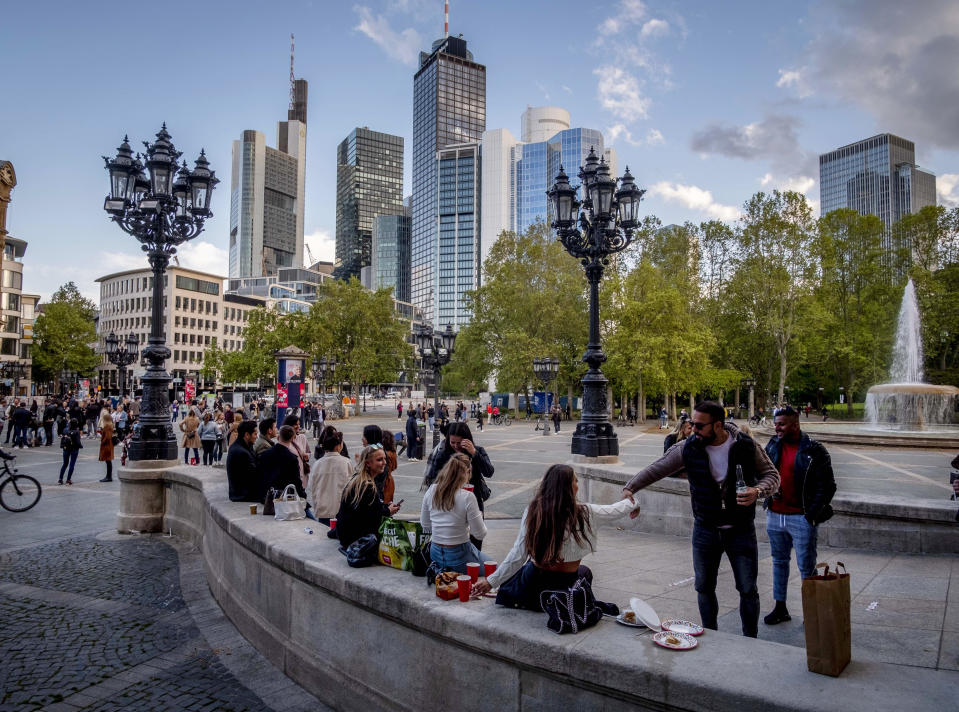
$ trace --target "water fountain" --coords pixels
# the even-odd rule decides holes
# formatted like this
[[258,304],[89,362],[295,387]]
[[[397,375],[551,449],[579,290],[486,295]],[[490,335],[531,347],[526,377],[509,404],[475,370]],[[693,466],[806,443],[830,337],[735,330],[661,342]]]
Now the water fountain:
[[923,431],[945,427],[952,423],[959,388],[931,384],[924,382],[921,326],[914,284],[910,278],[906,286],[899,314],[892,366],[890,373],[891,382],[873,386],[868,390],[866,400],[866,420],[873,429],[905,431]]

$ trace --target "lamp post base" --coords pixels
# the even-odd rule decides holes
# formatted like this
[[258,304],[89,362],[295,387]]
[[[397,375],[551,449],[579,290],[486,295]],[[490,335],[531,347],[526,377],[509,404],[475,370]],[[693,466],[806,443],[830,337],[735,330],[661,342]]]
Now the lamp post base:
[[607,422],[593,423],[580,421],[577,425],[576,429],[572,437],[571,454],[587,457],[618,457],[619,453],[618,437],[611,423]]

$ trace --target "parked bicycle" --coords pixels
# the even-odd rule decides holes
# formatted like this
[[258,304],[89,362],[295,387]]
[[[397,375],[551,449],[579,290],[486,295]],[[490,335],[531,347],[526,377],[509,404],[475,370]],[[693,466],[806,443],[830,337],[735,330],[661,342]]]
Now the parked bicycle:
[[24,512],[36,505],[41,496],[41,487],[39,482],[31,476],[20,474],[15,466],[11,469],[11,462],[15,461],[15,456],[9,455],[0,451],[0,457],[3,457],[0,473],[0,506],[11,512]]
[[501,413],[497,415],[492,416],[491,422],[496,425],[504,425],[509,426],[512,422],[512,417],[508,414]]

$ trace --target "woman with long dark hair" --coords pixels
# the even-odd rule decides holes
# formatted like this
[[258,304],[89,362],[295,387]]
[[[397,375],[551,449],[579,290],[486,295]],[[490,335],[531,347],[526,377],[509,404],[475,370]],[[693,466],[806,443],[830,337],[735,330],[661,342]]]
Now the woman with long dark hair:
[[499,586],[496,602],[501,605],[541,611],[540,594],[547,590],[563,590],[571,587],[580,577],[592,582],[592,573],[589,568],[579,564],[583,557],[595,551],[596,533],[593,526],[598,522],[612,522],[628,514],[633,518],[638,517],[639,506],[627,498],[609,506],[577,502],[578,482],[571,467],[557,463],[548,469],[532,501],[524,512],[516,541],[506,558],[487,579],[474,585],[474,594],[481,594]]
[[[488,499],[491,493],[484,480],[493,477],[494,468],[484,448],[475,445],[469,426],[465,423],[454,422],[449,424],[446,430],[444,440],[430,453],[421,489],[425,490],[435,481],[439,473],[454,454],[461,453],[470,458],[471,474],[468,482],[473,486],[478,506],[481,514],[485,512],[484,502]],[[472,536],[470,540],[477,550],[481,550],[483,540]]]

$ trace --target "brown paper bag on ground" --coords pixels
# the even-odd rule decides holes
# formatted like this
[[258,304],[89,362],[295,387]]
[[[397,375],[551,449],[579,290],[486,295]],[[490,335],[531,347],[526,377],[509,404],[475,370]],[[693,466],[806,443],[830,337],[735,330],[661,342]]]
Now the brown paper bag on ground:
[[[851,659],[850,578],[842,562],[837,562],[836,570],[830,574],[828,564],[818,563],[816,567],[817,575],[802,580],[802,598],[808,669],[813,672],[838,677]],[[818,575],[819,568],[824,568],[824,574]],[[844,573],[838,573],[841,566]]]

